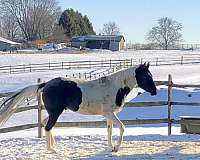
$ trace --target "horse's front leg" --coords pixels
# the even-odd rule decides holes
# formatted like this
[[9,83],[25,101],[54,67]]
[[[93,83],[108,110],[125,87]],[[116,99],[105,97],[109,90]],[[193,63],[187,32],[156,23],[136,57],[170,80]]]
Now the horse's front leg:
[[125,127],[121,121],[119,119],[115,113],[112,113],[106,116],[106,117],[118,126],[120,130],[120,136],[117,143],[114,147],[112,151],[117,152],[118,151],[123,140],[123,135]]
[[109,149],[110,147],[113,151],[112,137],[112,132],[113,124],[112,120],[108,119],[107,120],[107,125],[108,139],[108,143]]

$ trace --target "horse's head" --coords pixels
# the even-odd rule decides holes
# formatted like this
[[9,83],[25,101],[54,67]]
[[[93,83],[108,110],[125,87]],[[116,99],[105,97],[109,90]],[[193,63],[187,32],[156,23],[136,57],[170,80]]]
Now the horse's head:
[[152,95],[156,95],[157,94],[157,90],[156,87],[152,78],[152,75],[149,70],[149,64],[148,62],[147,66],[145,62],[144,64],[142,64],[138,67],[136,68],[135,72],[135,76],[138,86],[148,92]]

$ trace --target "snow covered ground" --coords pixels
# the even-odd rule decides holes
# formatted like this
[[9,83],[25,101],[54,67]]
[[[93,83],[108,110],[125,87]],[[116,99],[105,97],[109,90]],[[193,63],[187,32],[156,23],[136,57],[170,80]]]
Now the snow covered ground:
[[32,64],[43,63],[69,61],[76,61],[81,60],[79,61],[90,60],[100,60],[121,59],[127,59],[131,58],[138,59],[143,58],[144,61],[149,61],[158,57],[162,58],[169,57],[167,58],[172,57],[170,58],[176,57],[181,58],[181,56],[186,55],[196,54],[200,53],[199,51],[195,52],[196,51],[190,52],[192,51],[178,51],[178,50],[166,52],[167,51],[159,50],[154,50],[150,51],[144,50],[132,50],[116,52],[100,50],[95,50],[92,52],[91,50],[89,53],[85,54],[71,54],[67,52],[66,53],[62,52],[61,53],[57,52],[49,52],[37,53],[39,52],[34,53],[30,52],[30,54],[8,54],[6,53],[0,54],[0,66],[13,64],[11,65],[24,64]]
[[[57,145],[55,154],[49,154],[45,149],[45,140],[37,138],[37,129],[0,134],[0,159],[4,160],[9,159],[90,159],[94,160],[99,159],[124,159],[196,159],[200,159],[200,135],[181,134],[179,125],[172,126],[172,136],[167,136],[167,124],[160,124],[158,125],[146,125],[128,126],[125,130],[124,142],[121,149],[118,153],[112,153],[107,150],[107,136],[106,128],[55,128],[54,130],[56,137]],[[79,55],[52,54],[6,55],[0,55],[0,65],[11,64],[19,64],[40,62],[61,61],[66,58],[72,60],[115,58],[128,58],[161,57],[173,57],[190,54],[192,52],[178,51],[129,51],[118,53],[114,52],[81,54]],[[200,65],[196,64],[194,65],[155,66],[149,67],[155,80],[167,80],[167,75],[172,73],[173,82],[185,84],[200,84]],[[37,78],[41,78],[46,81],[57,76],[64,76],[70,72],[79,72],[74,70],[68,71],[56,71],[6,75],[0,75],[0,92],[9,91],[15,91],[28,85],[36,83]],[[125,108],[119,115],[120,119],[167,118],[167,107],[139,107],[137,108]],[[190,102],[196,102],[200,101],[200,93],[199,89],[193,88],[187,88],[183,89],[177,88],[173,88],[173,101]],[[36,110],[13,115],[4,126],[10,126],[28,123],[33,123],[37,122],[37,114]],[[166,100],[167,96],[167,90],[165,86],[160,86],[158,92],[157,96],[151,97],[147,92],[139,95],[133,99],[134,95],[138,92],[138,88],[132,91],[132,96],[127,98],[133,101],[159,101]],[[59,119],[59,121],[75,121],[104,120],[103,116],[91,116],[81,115],[70,112],[65,112]],[[187,106],[173,106],[173,118],[177,119],[182,115],[200,115],[200,108],[196,106],[191,107]],[[113,134],[116,140],[118,133],[118,129],[115,128]],[[200,52],[195,52],[196,54],[200,54]]]
[[[159,159],[186,159],[190,160],[191,159],[195,160],[200,158],[200,135],[185,135],[177,134],[180,128],[173,127],[174,134],[170,136],[166,135],[167,131],[166,127],[132,127],[130,128],[126,128],[125,132],[124,141],[120,150],[116,153],[112,153],[107,150],[106,132],[106,128],[75,128],[55,129],[57,145],[55,154],[48,153],[45,149],[45,142],[44,138],[40,139],[35,136],[37,134],[36,131],[24,131],[16,132],[15,135],[11,134],[2,134],[0,141],[0,159],[29,159],[40,160],[47,159],[66,160],[77,159],[100,160],[104,159],[109,160],[131,160],[135,159],[139,160],[144,159]],[[114,129],[114,138],[116,139],[117,132],[118,130]]]

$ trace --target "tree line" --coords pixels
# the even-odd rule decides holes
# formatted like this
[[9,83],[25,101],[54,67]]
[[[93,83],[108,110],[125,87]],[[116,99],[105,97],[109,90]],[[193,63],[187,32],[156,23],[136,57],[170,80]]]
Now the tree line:
[[40,39],[52,39],[52,37],[56,37],[60,38],[64,35],[69,38],[73,36],[92,34],[95,34],[92,24],[86,15],[83,15],[77,11],[75,11],[72,9],[66,9],[63,13],[56,0],[43,0],[45,1],[37,0],[0,0],[0,11],[1,9],[0,18],[0,35],[11,40],[18,39],[22,39],[26,41],[30,41]]
[[[62,11],[56,0],[0,0],[0,36],[4,37],[11,40],[31,41],[41,39],[56,41],[73,38],[71,37],[75,36],[88,35],[92,35],[96,34],[93,27],[92,23],[87,16],[88,15],[83,15],[79,12],[72,9],[67,9],[64,11]],[[150,29],[147,34],[146,38],[148,42],[151,46],[157,46],[164,49],[168,49],[173,47],[182,41],[182,36],[181,32],[183,27],[182,24],[168,17],[163,17],[157,20],[157,24]],[[98,34],[103,35],[121,35],[120,29],[114,21],[111,21],[103,25],[102,29],[100,30]]]

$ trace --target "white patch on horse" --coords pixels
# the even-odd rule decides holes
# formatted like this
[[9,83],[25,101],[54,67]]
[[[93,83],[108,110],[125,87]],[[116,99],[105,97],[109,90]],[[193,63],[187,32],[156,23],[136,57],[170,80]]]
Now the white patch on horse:
[[124,102],[120,107],[115,105],[115,101],[117,92],[120,88],[127,86],[131,89],[136,85],[136,81],[134,75],[135,71],[135,67],[133,67],[125,70],[124,69],[114,73],[108,76],[100,78],[100,79],[89,81],[75,81],[77,84],[79,88],[80,86],[83,96],[81,105],[79,106],[79,110],[76,112],[83,114],[96,114],[105,115],[112,112],[117,112],[121,111]]

